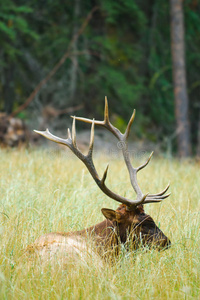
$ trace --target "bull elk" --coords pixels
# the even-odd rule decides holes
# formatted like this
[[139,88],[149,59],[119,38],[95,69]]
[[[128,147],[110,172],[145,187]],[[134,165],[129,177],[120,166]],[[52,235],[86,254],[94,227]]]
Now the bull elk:
[[[82,255],[86,251],[88,237],[94,242],[100,253],[103,255],[114,249],[114,253],[117,254],[121,245],[131,244],[132,249],[136,249],[142,245],[162,249],[168,248],[171,242],[157,226],[152,218],[144,212],[143,204],[160,202],[170,195],[165,193],[169,189],[169,184],[162,192],[155,194],[143,194],[137,182],[137,173],[145,167],[150,162],[153,152],[145,163],[136,168],[132,167],[128,150],[128,143],[127,141],[135,115],[135,109],[133,112],[124,134],[123,134],[109,122],[109,116],[107,98],[105,98],[105,107],[104,120],[100,121],[92,120],[73,116],[72,134],[68,131],[68,138],[64,139],[57,137],[50,133],[48,129],[45,131],[34,131],[52,141],[69,147],[74,154],[84,163],[99,188],[109,197],[121,203],[119,207],[115,210],[102,208],[102,213],[106,219],[102,222],[91,227],[80,231],[63,233],[58,232],[45,234],[37,239],[33,245],[41,256],[48,254],[53,255],[60,251],[63,255],[71,252]],[[102,126],[111,132],[119,141],[123,143],[122,151],[124,160],[128,170],[131,184],[136,194],[136,200],[126,198],[115,193],[108,188],[105,183],[108,170],[108,165],[105,171],[102,178],[100,178],[94,165],[92,156],[93,152],[94,136],[94,125]],[[78,148],[76,142],[76,136],[75,121],[78,120],[91,124],[91,134],[88,154],[84,155]]]

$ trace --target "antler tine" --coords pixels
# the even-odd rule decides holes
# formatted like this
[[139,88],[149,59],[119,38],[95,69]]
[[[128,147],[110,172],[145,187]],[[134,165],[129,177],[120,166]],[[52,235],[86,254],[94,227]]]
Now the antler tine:
[[135,169],[137,169],[137,172],[144,168],[149,162],[152,157],[154,152],[152,151],[149,157],[145,163]]
[[170,196],[171,193],[169,193],[165,195],[158,198],[153,198],[155,197],[152,198],[147,196],[147,197],[143,203],[143,204],[152,203],[161,202],[165,199]]
[[147,200],[152,200],[152,202],[157,202],[158,200],[161,201],[166,198],[170,196],[171,193],[168,193],[168,194],[160,196],[156,196],[152,197],[148,195],[146,199]]
[[91,129],[90,142],[89,146],[88,155],[87,154],[88,157],[92,157],[94,142],[94,126],[95,122],[94,124],[94,118],[92,124]]
[[124,135],[127,140],[130,132],[130,129],[135,117],[136,111],[135,109],[134,109],[131,117],[127,126],[126,130],[124,134]]
[[33,131],[41,135],[50,140],[60,144],[65,145],[71,148],[71,145],[69,137],[68,139],[63,139],[56,136],[50,133],[48,129],[45,130],[47,131],[39,131],[35,130]]
[[71,133],[69,127],[68,130],[68,139],[71,139]]
[[72,142],[74,147],[76,147],[76,130],[75,123],[76,119],[74,116],[72,126]]
[[145,198],[144,204],[149,203],[160,202],[170,196],[171,193],[165,194],[166,192],[169,188],[170,184],[168,184],[166,188],[162,191],[160,193],[154,194],[149,194],[146,199]]
[[[75,116],[71,116],[71,118],[75,118],[77,120],[87,123],[92,124],[93,120],[91,119],[84,118]],[[104,121],[99,121],[95,120],[94,123],[94,124],[102,126],[106,127],[105,126]]]
[[107,175],[109,165],[108,164],[104,172],[103,176],[101,180],[101,184],[104,185],[105,185],[105,182]]
[[149,194],[149,197],[152,197],[161,196],[166,193],[166,192],[169,188],[170,187],[170,183],[169,183],[164,190],[159,193],[155,194]]
[[110,123],[109,118],[109,112],[108,105],[107,96],[105,96],[105,102],[104,117],[104,122],[105,124],[109,124]]

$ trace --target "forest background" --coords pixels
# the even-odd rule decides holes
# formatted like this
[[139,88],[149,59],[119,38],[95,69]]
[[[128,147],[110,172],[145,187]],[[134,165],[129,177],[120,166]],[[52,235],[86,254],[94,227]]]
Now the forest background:
[[[23,1],[2,0],[0,12],[0,72],[1,76],[0,91],[0,110],[10,115],[21,107],[42,80],[48,76],[63,57],[67,54],[60,64],[59,67],[37,91],[27,107],[15,115],[31,124],[44,117],[45,108],[50,107],[59,113],[71,107],[77,107],[79,116],[102,118],[104,96],[107,96],[112,109],[114,125],[123,131],[134,107],[137,111],[137,121],[134,128],[135,136],[166,145],[165,141],[170,141],[172,151],[176,152],[177,148],[176,138],[180,132],[176,121],[173,76],[171,25],[170,4],[177,1],[183,11],[184,21],[185,64],[186,68],[188,105],[186,109],[189,122],[189,146],[192,154],[200,156],[200,78],[199,74],[200,66],[200,0],[172,1],[153,0],[149,1],[129,0],[101,0],[71,1],[49,0],[39,1],[33,0]],[[57,113],[58,120],[53,126],[58,130],[66,126],[66,115]],[[86,21],[85,29],[77,36],[78,31]],[[79,124],[78,129],[85,128],[84,125]],[[88,20],[87,16],[92,10],[92,14]]]

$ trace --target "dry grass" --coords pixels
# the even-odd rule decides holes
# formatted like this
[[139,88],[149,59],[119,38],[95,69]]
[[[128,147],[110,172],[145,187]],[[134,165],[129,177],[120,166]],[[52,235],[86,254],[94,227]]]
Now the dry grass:
[[[91,257],[86,261],[78,263],[70,262],[64,266],[54,265],[42,266],[39,261],[30,261],[23,253],[23,249],[41,235],[51,231],[63,231],[78,230],[101,221],[103,217],[100,212],[101,207],[116,208],[117,204],[102,193],[92,180],[81,162],[69,155],[42,151],[1,151],[1,165],[0,169],[1,179],[0,224],[1,241],[0,266],[0,299],[146,299],[200,299],[200,293],[200,246],[200,215],[199,211],[200,203],[200,166],[192,162],[179,162],[175,160],[154,159],[148,167],[139,176],[139,181],[144,192],[158,192],[171,180],[171,196],[161,204],[146,205],[146,210],[154,219],[164,232],[172,241],[172,247],[164,252],[151,251],[145,252],[141,250],[136,253],[123,253],[114,265],[106,264],[102,268],[95,263]],[[108,175],[108,185],[117,192],[125,196],[133,197],[124,163],[120,160],[112,159]],[[101,175],[109,159],[105,157],[98,157],[95,162]]]

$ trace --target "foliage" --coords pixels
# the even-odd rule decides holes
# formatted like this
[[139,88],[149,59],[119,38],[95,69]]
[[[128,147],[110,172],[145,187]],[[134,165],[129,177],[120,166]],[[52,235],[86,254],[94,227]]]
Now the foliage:
[[[28,14],[32,12],[31,8],[27,6],[17,6],[11,1],[7,1],[2,3],[0,15],[0,38],[2,42],[1,46],[5,56],[9,59],[9,62],[16,60],[18,55],[22,55],[22,52],[17,47],[20,43],[21,36],[28,37],[32,39],[37,38],[37,34],[29,28],[28,24],[26,19]],[[3,59],[0,62],[3,66]]]
[[[88,261],[77,263],[69,263],[64,266],[42,266],[39,261],[32,261],[24,255],[24,249],[38,237],[43,234],[52,231],[69,231],[82,229],[103,220],[101,213],[101,207],[116,208],[117,203],[107,197],[99,190],[81,162],[71,157],[68,152],[50,151],[29,152],[1,151],[2,162],[0,167],[1,177],[1,189],[2,195],[0,212],[0,226],[1,230],[0,249],[0,299],[134,299],[199,299],[200,294],[199,253],[199,238],[200,222],[198,205],[199,197],[199,165],[191,162],[181,162],[174,160],[154,159],[150,165],[139,176],[139,181],[144,192],[158,192],[170,180],[172,184],[170,188],[172,195],[161,204],[154,204],[146,205],[145,209],[154,219],[163,231],[172,241],[171,248],[163,252],[142,250],[135,253],[122,251],[121,257],[113,264],[105,264],[101,267],[94,263],[91,257]],[[108,176],[108,185],[117,192],[124,195],[131,189],[123,161],[103,156],[95,160],[98,170],[103,173],[108,159],[110,163],[110,170]],[[113,183],[113,174],[117,174]]]
[[[0,88],[0,109],[10,113],[25,101],[36,85],[43,79],[59,60],[65,52],[74,34],[85,19],[88,13],[95,5],[99,6],[87,28],[75,46],[78,53],[66,61],[55,75],[43,88],[27,110],[27,117],[32,117],[32,111],[41,114],[41,108],[48,104],[60,109],[83,103],[84,108],[81,114],[92,116],[102,117],[104,95],[107,95],[114,113],[120,115],[126,123],[133,108],[137,109],[138,126],[136,126],[136,132],[141,135],[146,134],[162,141],[166,136],[175,134],[175,125],[171,59],[169,3],[161,0],[147,1],[128,0],[122,1],[91,0],[83,1],[75,0],[72,5],[71,1],[50,0],[40,1],[32,0],[28,1],[20,0],[17,5],[13,0],[7,1],[3,0],[0,15],[0,38],[1,42],[0,59],[0,69],[2,76]],[[189,0],[184,3],[185,14],[187,71],[190,102],[190,116],[193,135],[192,139],[194,148],[197,142],[197,127],[199,115],[199,95],[200,89],[199,76],[200,18],[198,1]],[[75,93],[71,92],[75,86]]]

